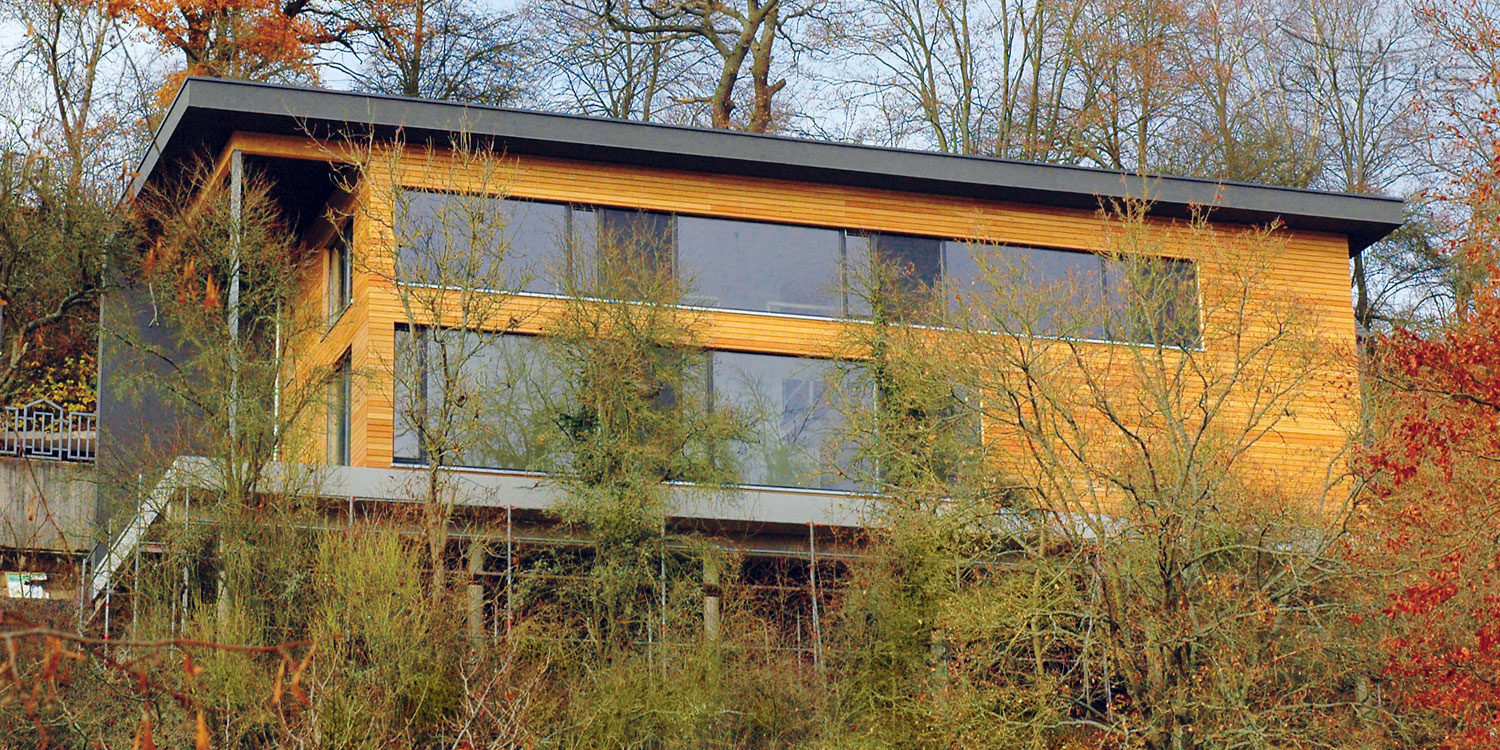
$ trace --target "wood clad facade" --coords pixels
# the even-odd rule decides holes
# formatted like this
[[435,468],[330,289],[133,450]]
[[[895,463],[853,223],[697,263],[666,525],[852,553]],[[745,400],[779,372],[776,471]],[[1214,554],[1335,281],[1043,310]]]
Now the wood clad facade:
[[[315,377],[347,354],[356,377],[352,401],[350,461],[356,466],[391,467],[395,425],[390,364],[395,358],[395,330],[409,320],[387,275],[370,266],[392,255],[388,199],[393,185],[427,190],[484,192],[509,197],[706,216],[1098,252],[1104,250],[1113,225],[1104,212],[899,191],[876,184],[856,187],[522,155],[505,157],[502,185],[456,168],[441,155],[413,149],[386,169],[369,170],[352,199],[361,208],[353,211],[352,242],[356,259],[350,307],[317,334],[298,344],[294,378]],[[1322,373],[1298,393],[1288,414],[1254,447],[1252,464],[1283,475],[1289,470],[1317,483],[1345,448],[1348,425],[1357,416],[1356,341],[1347,271],[1349,243],[1344,235],[1285,229],[1277,231],[1279,247],[1275,267],[1256,291],[1267,303],[1296,296],[1298,305],[1315,315],[1327,363]],[[817,356],[849,355],[840,349],[848,322],[761,313],[714,311],[704,313],[706,346],[725,350]],[[236,132],[225,148],[268,157],[331,160],[330,152],[309,139]],[[1163,254],[1195,259],[1203,289],[1211,290],[1221,269],[1214,256],[1191,244],[1201,239],[1179,223],[1163,220],[1148,224],[1159,236]],[[518,295],[506,302],[520,332],[540,333],[558,300]],[[313,264],[302,286],[304,305],[323,307],[329,267]],[[1215,226],[1225,247],[1264,237],[1237,225]],[[1098,344],[1101,357],[1109,358],[1109,348],[1134,344]]]

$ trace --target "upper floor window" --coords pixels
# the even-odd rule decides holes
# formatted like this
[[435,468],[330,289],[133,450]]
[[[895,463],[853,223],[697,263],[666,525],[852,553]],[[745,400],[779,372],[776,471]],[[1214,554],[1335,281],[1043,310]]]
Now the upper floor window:
[[1195,346],[1201,341],[1196,266],[1192,261],[1152,256],[1118,259],[1081,251],[957,241],[944,242],[945,293],[952,311],[971,315],[977,324],[1003,319],[1002,329],[1044,335],[1177,346]]
[[349,227],[346,223],[336,230],[327,250],[327,287],[328,317],[330,322],[336,320],[349,305],[352,299],[352,260],[349,243]]
[[713,218],[682,216],[677,219],[679,269],[688,287],[686,303],[704,307],[838,318],[846,313],[842,290],[845,258],[844,235],[840,230]]
[[846,258],[850,315],[857,317],[871,317],[876,305],[893,318],[918,323],[941,323],[932,304],[933,294],[944,276],[943,259],[943,242],[939,239],[884,233],[848,233]]
[[395,275],[399,281],[438,286],[467,286],[541,293],[558,293],[554,280],[567,265],[572,242],[568,207],[562,204],[506,200],[482,195],[403,190],[398,197],[394,219],[396,240]]
[[1196,268],[1191,261],[1155,258],[1126,262],[1083,251],[976,242],[709,217],[409,190],[402,199],[398,278],[441,285],[479,284],[513,291],[627,299],[648,297],[650,284],[664,281],[683,286],[683,304],[719,309],[824,317],[870,318],[875,304],[897,319],[938,326],[960,314],[999,315],[1033,333],[1085,339],[1192,345],[1199,340]]
[[[566,204],[405,189],[397,202],[395,222],[397,239],[396,276],[400,281],[438,286],[472,286],[496,290],[546,294],[582,293],[591,296],[632,295],[642,278],[631,269],[675,275],[675,215],[619,209],[573,207]],[[622,283],[630,287],[624,290],[608,288]]]

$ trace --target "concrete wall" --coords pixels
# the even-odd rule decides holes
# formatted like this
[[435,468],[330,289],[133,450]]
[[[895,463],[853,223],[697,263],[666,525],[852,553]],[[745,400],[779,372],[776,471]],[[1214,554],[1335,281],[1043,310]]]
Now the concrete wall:
[[96,487],[93,464],[18,458],[0,458],[0,548],[70,552],[86,551],[92,546],[96,512]]

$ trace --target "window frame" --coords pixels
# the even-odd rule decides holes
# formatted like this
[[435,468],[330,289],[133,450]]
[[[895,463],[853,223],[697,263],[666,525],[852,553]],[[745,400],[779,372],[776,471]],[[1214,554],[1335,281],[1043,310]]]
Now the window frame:
[[327,459],[330,465],[343,466],[352,466],[352,440],[353,436],[352,421],[352,375],[350,369],[350,351],[346,350],[335,363],[329,381],[329,401],[327,419]]
[[[669,217],[672,234],[669,262],[675,277],[681,278],[682,268],[680,234],[675,221],[679,217],[837,231],[839,239],[839,288],[840,315],[834,316],[697,304],[681,304],[682,309],[845,323],[867,321],[870,313],[856,310],[850,287],[853,283],[849,239],[857,236],[865,240],[868,253],[876,252],[872,237],[883,236],[933,241],[937,243],[937,278],[931,289],[947,297],[946,289],[951,272],[947,246],[951,243],[963,245],[991,245],[1019,251],[1033,250],[1059,252],[1090,256],[1098,265],[1100,300],[1108,301],[1110,292],[1107,277],[1108,257],[1098,251],[1080,248],[971,238],[957,238],[901,232],[769,220],[684,212],[671,212],[650,208],[554,200],[520,196],[489,196],[500,202],[510,201],[563,206],[566,210],[566,231],[571,235],[578,231],[575,214],[579,212],[637,212]],[[1170,255],[1153,255],[1164,260],[1187,264],[1193,269],[1196,340],[1185,345],[1161,344],[1169,348],[1202,351],[1204,326],[1202,298],[1201,265],[1196,259]],[[1072,336],[1039,337],[1102,344],[1141,346],[1158,346],[1154,341],[1110,337],[1111,324],[1105,319],[1098,337]],[[568,299],[568,295],[555,292],[485,289],[481,291],[537,298]],[[931,322],[907,321],[911,326],[940,330],[948,328],[947,307],[945,303],[940,319]],[[565,251],[568,273],[579,273],[581,263],[574,255],[580,244]],[[455,191],[403,186],[403,190],[440,195],[453,195]],[[599,251],[595,236],[587,249],[596,256]],[[579,299],[598,301],[629,301],[586,296]],[[419,281],[398,281],[413,286],[428,286]]]
[[353,255],[351,237],[352,222],[347,220],[341,224],[336,226],[324,253],[325,262],[326,284],[325,292],[327,321],[331,328],[353,304]]

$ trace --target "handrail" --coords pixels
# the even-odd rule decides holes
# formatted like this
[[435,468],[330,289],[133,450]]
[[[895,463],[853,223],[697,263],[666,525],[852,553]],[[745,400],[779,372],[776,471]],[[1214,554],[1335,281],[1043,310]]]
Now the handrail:
[[97,413],[71,411],[48,399],[40,399],[20,407],[5,407],[0,417],[0,456],[66,461],[95,461],[97,454]]

